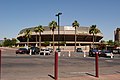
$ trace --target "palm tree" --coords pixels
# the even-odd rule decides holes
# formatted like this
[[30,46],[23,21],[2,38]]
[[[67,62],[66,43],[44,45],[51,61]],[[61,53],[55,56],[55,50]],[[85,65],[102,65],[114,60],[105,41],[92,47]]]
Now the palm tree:
[[40,25],[36,27],[36,31],[37,29],[39,33],[39,48],[41,51],[41,34],[44,30],[44,29],[42,25]]
[[72,24],[72,25],[75,29],[75,45],[74,50],[76,53],[76,30],[78,26],[79,28],[79,23],[75,20]]
[[100,30],[95,26],[97,25],[92,25],[91,27],[90,25],[89,34],[92,34],[93,36],[93,49],[94,47],[95,34],[101,33],[100,32]]
[[57,26],[57,22],[55,21],[53,21],[49,23],[49,27],[51,31],[52,29],[53,35],[53,51],[55,51],[54,46],[54,28],[55,30]]
[[37,44],[37,38],[38,28],[36,27],[35,26],[34,31],[36,34],[36,46]]
[[27,46],[29,46],[29,39],[31,35],[31,30],[30,29],[26,29],[25,34],[26,39],[27,37]]

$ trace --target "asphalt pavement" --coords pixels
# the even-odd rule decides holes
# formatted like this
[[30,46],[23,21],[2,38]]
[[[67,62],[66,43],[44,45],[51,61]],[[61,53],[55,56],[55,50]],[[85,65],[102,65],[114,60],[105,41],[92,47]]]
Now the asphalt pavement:
[[[59,58],[59,80],[120,80],[120,59],[119,55],[116,55],[114,58],[110,59],[112,58],[99,57],[99,78],[96,78],[95,75],[95,57],[87,57],[89,56],[84,57],[83,54],[74,54],[74,53],[70,56],[67,54],[63,53]],[[2,71],[1,80],[54,80],[54,55],[49,55],[45,56],[41,55],[35,55],[29,56],[31,55],[21,54],[17,55],[15,54],[15,50],[8,49],[4,49],[3,51],[2,49]]]

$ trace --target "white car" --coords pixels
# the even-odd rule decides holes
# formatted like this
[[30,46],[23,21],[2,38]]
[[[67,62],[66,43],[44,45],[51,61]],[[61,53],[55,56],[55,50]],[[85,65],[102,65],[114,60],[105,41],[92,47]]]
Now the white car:
[[103,50],[103,52],[102,50],[100,55],[106,57],[114,57],[113,53],[111,51],[107,50]]
[[49,49],[41,49],[40,54],[41,55],[50,55],[50,53]]

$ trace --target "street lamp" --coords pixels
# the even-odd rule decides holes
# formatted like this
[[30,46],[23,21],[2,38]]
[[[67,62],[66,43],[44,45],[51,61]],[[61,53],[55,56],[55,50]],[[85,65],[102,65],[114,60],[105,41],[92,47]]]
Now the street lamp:
[[60,39],[59,32],[59,15],[62,15],[62,13],[57,13],[59,14],[54,15],[58,17],[58,52],[55,52],[55,63],[54,67],[55,65],[55,70],[54,74],[55,80],[58,80],[58,53],[60,49],[59,43]]
[[58,52],[60,49],[60,43],[59,45],[60,37],[60,30],[59,26],[60,28],[59,24],[60,18],[59,16],[63,14],[61,13],[56,13],[58,14],[54,15],[58,17]]

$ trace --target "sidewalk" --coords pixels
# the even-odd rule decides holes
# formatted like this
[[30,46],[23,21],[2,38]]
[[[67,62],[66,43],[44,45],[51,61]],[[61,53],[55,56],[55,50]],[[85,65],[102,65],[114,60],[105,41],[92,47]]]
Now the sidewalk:
[[[112,75],[100,75],[99,78],[97,78],[93,76],[88,76],[90,75],[86,76],[75,77],[71,77],[67,78],[69,77],[65,78],[58,78],[58,80],[120,80],[120,74],[114,74]],[[54,80],[54,79],[48,76],[48,77],[34,78],[29,80]]]
[[99,78],[97,78],[93,76],[85,76],[75,77],[65,78],[61,78],[58,80],[120,80],[120,74],[115,74],[111,75],[100,75]]
[[[86,76],[74,77],[60,78],[57,80],[120,80],[120,74],[114,74],[112,75],[100,75],[99,78],[97,78],[93,76],[88,76],[90,75]],[[56,80],[54,79],[49,76],[46,77],[38,77],[40,78],[36,77],[38,78],[34,77],[27,79],[29,78],[22,78],[22,80]],[[9,78],[9,80],[21,80],[18,78]],[[1,80],[8,80],[8,78],[2,79],[1,77]]]

